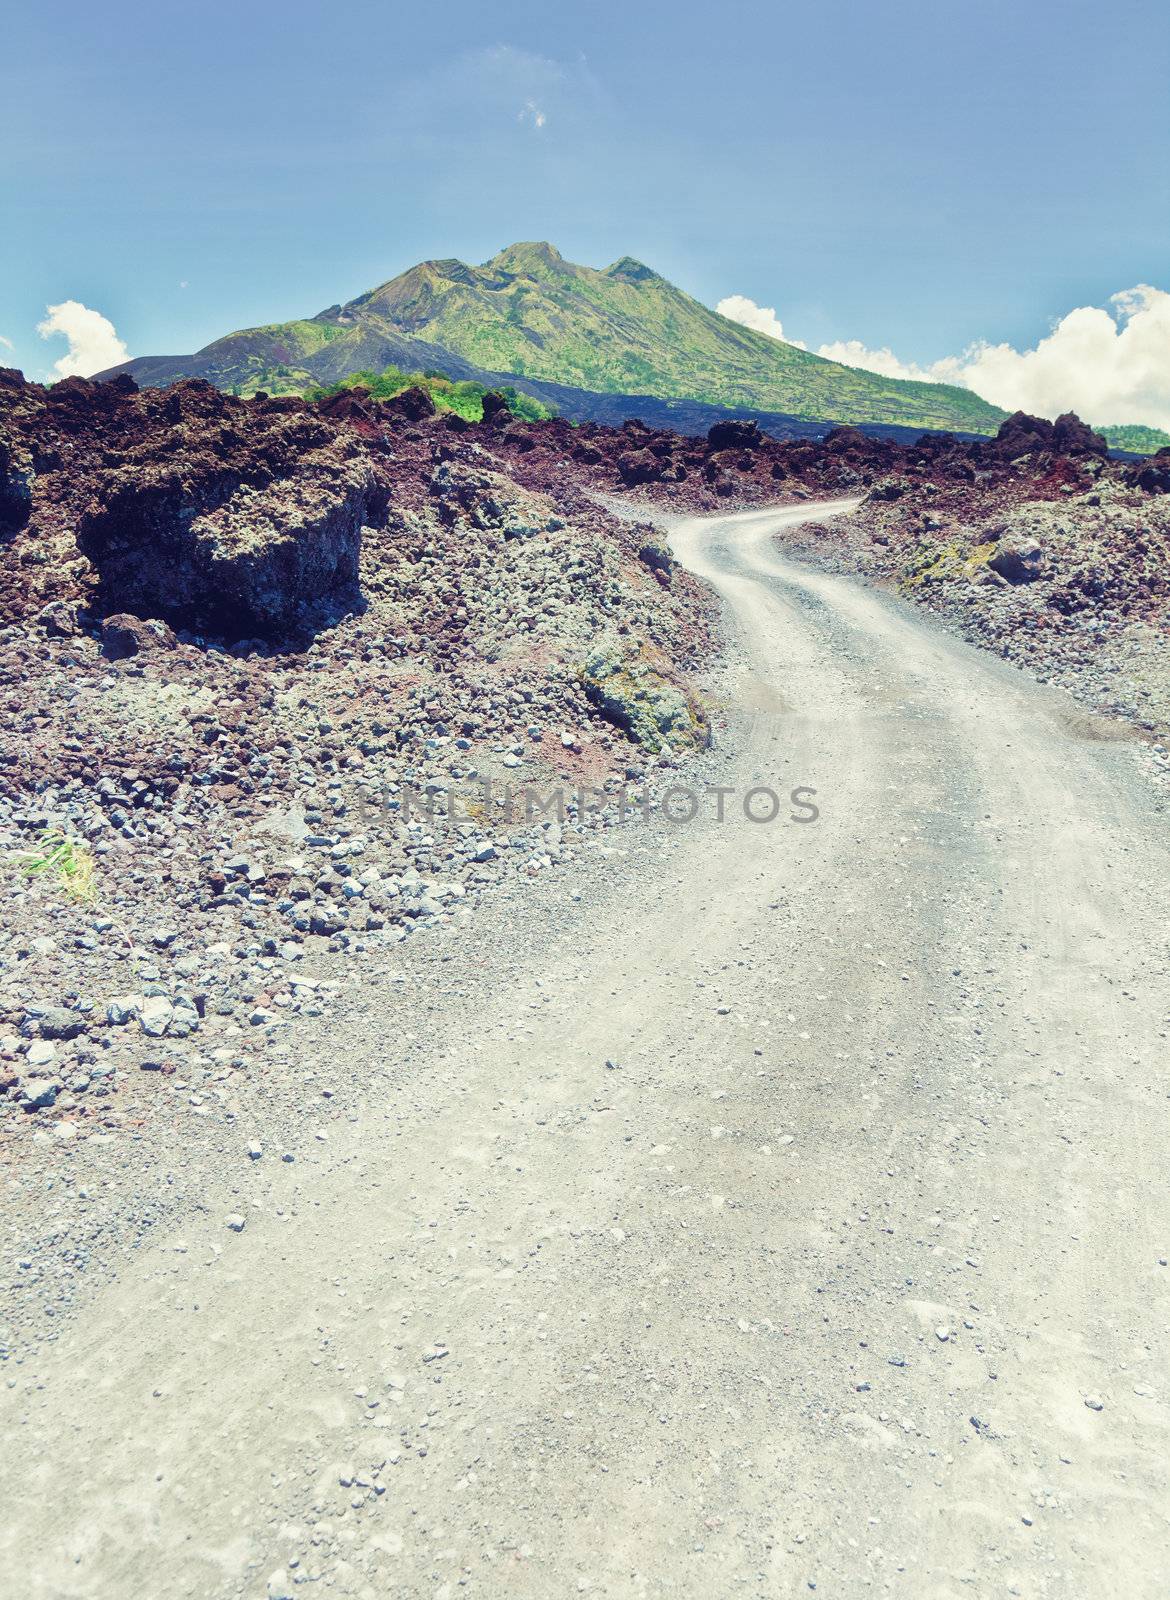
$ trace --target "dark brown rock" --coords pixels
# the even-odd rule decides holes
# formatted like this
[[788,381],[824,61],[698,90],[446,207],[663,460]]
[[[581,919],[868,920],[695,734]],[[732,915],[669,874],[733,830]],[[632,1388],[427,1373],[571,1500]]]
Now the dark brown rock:
[[483,413],[482,420],[484,425],[490,427],[507,425],[511,418],[511,413],[505,396],[497,391],[487,391],[482,400]]
[[708,444],[713,451],[734,450],[754,450],[760,447],[764,437],[757,423],[752,420],[731,419],[714,424],[707,433]]
[[151,652],[175,650],[177,643],[174,633],[165,623],[156,619],[145,620],[129,613],[120,613],[105,618],[101,625],[102,653],[108,660],[120,660]]
[[662,476],[663,466],[662,462],[651,450],[645,448],[626,452],[618,457],[617,468],[623,482],[631,487],[656,481]]
[[1142,489],[1149,493],[1158,494],[1170,494],[1170,447],[1164,447],[1146,461],[1139,464],[1133,468],[1133,481]]

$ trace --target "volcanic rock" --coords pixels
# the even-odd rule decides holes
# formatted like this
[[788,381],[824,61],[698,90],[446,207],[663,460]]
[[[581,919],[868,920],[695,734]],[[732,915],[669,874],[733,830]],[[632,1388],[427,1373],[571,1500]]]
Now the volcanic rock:
[[1032,582],[1044,575],[1045,561],[1043,548],[1036,539],[1023,535],[1005,537],[1000,540],[993,555],[989,558],[988,567],[1013,583]]
[[506,397],[499,392],[493,390],[484,394],[482,402],[482,420],[484,425],[489,427],[506,425],[511,420],[511,414]]
[[390,399],[381,403],[381,410],[387,414],[400,416],[411,422],[418,422],[435,415],[436,409],[434,401],[429,391],[419,386],[412,386]]
[[1055,449],[1063,455],[1087,455],[1107,459],[1109,452],[1108,443],[1102,435],[1096,433],[1074,413],[1069,412],[1058,417],[1053,428]]
[[30,457],[0,431],[0,532],[17,529],[26,525],[31,511],[33,472]]
[[290,628],[304,605],[349,595],[356,589],[363,524],[379,502],[377,481],[368,463],[349,458],[343,444],[309,434],[306,451],[278,477],[266,461],[227,464],[202,443],[183,458],[152,456],[106,472],[78,528],[78,546],[101,574],[101,607],[165,620],[216,634],[247,633],[267,637]]
[[1146,461],[1138,464],[1133,470],[1133,481],[1146,492],[1158,494],[1170,494],[1170,447],[1164,447]]
[[1047,451],[1067,456],[1095,456],[1105,460],[1108,456],[1108,442],[1073,413],[1062,414],[1055,423],[1017,411],[1001,425],[995,440],[996,453],[1008,461],[1036,451]]
[[159,650],[173,650],[178,645],[173,631],[164,623],[157,619],[145,620],[127,613],[119,613],[104,619],[100,629],[102,652],[106,659],[116,661]]
[[649,448],[627,452],[619,456],[617,463],[618,470],[623,482],[630,486],[634,486],[656,481],[661,478],[663,471],[663,463]]
[[715,423],[707,433],[708,444],[713,451],[721,451],[730,449],[743,450],[755,450],[762,444],[764,436],[755,420],[731,419]]
[[590,700],[602,713],[644,747],[655,752],[663,748],[705,744],[709,737],[707,725],[683,690],[664,675],[657,664],[643,655],[627,653],[613,642],[604,642],[591,653],[581,670],[581,681]]

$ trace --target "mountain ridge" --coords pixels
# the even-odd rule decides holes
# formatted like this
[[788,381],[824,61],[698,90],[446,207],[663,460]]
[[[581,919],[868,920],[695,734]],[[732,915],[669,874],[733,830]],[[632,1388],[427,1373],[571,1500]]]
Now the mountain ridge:
[[294,392],[339,380],[354,372],[395,366],[407,371],[436,371],[456,379],[551,382],[598,395],[640,395],[781,413],[803,421],[889,424],[913,428],[993,432],[1005,414],[966,389],[894,379],[841,365],[732,322],[628,254],[600,270],[568,261],[548,241],[521,241],[506,247],[477,268],[456,258],[431,258],[316,316],[232,332],[189,356],[140,358],[98,375],[101,379],[123,372],[152,385],[196,375],[235,392]]

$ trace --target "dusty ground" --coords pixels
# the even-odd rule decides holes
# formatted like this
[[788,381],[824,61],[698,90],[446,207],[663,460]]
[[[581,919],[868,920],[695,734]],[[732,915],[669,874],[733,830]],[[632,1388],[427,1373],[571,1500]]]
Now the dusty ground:
[[[1168,868],[1162,803],[1134,743],[925,619],[842,578],[787,566],[772,546],[783,512],[677,525],[675,551],[723,594],[734,651],[723,689],[727,730],[700,778],[730,787],[722,823],[706,793],[694,822],[610,830],[605,846],[367,963],[333,1019],[307,1019],[297,1035],[301,1081],[268,1095],[251,1079],[193,1130],[176,1120],[55,1150],[41,1195],[13,1194],[9,1299],[23,1298],[3,1408],[1,1563],[33,1597],[385,1595],[854,1595],[1160,1597],[1168,1586],[1166,1349],[1170,1207],[1165,1198],[1167,970],[1162,896]],[[28,1239],[55,1205],[63,1249],[107,1184],[119,1193],[71,1298],[38,1302]],[[741,795],[760,785],[781,797],[777,821],[746,822]],[[136,1193],[154,1225],[130,1251],[123,1216]]]

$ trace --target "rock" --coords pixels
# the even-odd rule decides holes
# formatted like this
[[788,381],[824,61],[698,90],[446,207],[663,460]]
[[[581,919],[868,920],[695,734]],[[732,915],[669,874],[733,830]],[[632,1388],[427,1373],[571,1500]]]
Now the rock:
[[382,404],[381,410],[404,417],[407,421],[416,422],[435,415],[436,409],[434,401],[429,391],[419,386],[412,386]]
[[[355,591],[363,523],[384,508],[385,495],[370,464],[349,454],[323,418],[277,414],[255,430],[257,436],[227,449],[218,443],[222,430],[191,424],[168,443],[153,439],[95,478],[93,498],[78,522],[77,544],[101,575],[101,598],[108,612],[160,619],[214,633],[268,637],[290,627],[304,606],[332,602]],[[193,380],[168,392],[180,422],[187,402],[206,405]],[[141,643],[140,630],[130,625],[125,631]]]
[[1053,448],[1055,440],[1053,424],[1047,420],[1018,411],[1006,419],[1000,426],[995,439],[997,454],[1008,460],[1017,459],[1026,454]]
[[722,451],[710,455],[704,465],[703,471],[706,478],[715,488],[718,494],[720,484],[726,484],[734,491],[736,487],[735,475],[745,470],[751,470],[752,458],[737,451]]
[[617,458],[617,468],[623,482],[631,487],[656,481],[662,477],[664,464],[648,449],[625,452]]
[[846,424],[833,427],[824,438],[824,450],[835,455],[868,455],[871,443],[858,427]]
[[[0,430],[0,531],[12,531],[24,527],[28,522],[32,505],[32,488],[34,477],[31,455],[27,448],[19,444]],[[0,369],[1,373],[12,369]]]
[[615,644],[604,644],[595,649],[580,669],[580,679],[589,698],[600,711],[638,743],[653,751],[660,751],[666,744],[699,746],[708,743],[708,726],[699,709],[679,686],[666,679],[654,664],[642,654],[628,654]]
[[897,478],[887,478],[874,485],[869,494],[868,499],[877,502],[888,502],[895,501],[903,497],[910,490],[910,485],[904,480]]
[[1132,469],[1133,481],[1142,489],[1148,493],[1159,494],[1170,494],[1170,446],[1161,449],[1146,461],[1135,465]]
[[994,553],[988,561],[988,567],[1012,583],[1027,583],[1035,581],[1045,575],[1046,565],[1044,551],[1038,540],[1027,535],[1009,535],[1001,538]]
[[1060,416],[1055,423],[1018,411],[1001,424],[994,443],[997,455],[1009,461],[1034,452],[1045,451],[1071,457],[1089,457],[1108,458],[1108,445],[1104,437],[1096,433],[1071,412]]
[[201,1020],[197,1005],[187,997],[180,997],[174,1002],[169,1027],[169,1034],[174,1037],[185,1037],[199,1028]]
[[138,1012],[139,1021],[143,1032],[152,1037],[162,1037],[168,1033],[176,1011],[171,1001],[162,995],[149,995],[142,999]]
[[1062,454],[1072,456],[1093,456],[1107,460],[1109,452],[1108,442],[1103,436],[1095,432],[1074,413],[1060,415],[1053,426],[1054,447]]
[[347,923],[346,915],[340,908],[320,907],[314,909],[310,917],[310,931],[320,936],[331,937],[346,927]]
[[27,1080],[21,1084],[21,1101],[24,1109],[28,1112],[43,1109],[53,1106],[64,1088],[60,1079],[48,1076],[38,1076]]
[[74,1038],[86,1029],[86,1018],[79,1013],[62,1006],[47,1005],[42,1007],[29,1007],[27,1015],[37,1026],[42,1039],[65,1040]]
[[653,541],[647,541],[640,546],[638,552],[639,561],[658,574],[669,575],[675,564],[674,559],[667,548],[661,544]]
[[502,393],[493,390],[484,394],[482,404],[483,411],[482,418],[483,424],[490,427],[503,426],[511,420],[511,414],[506,397]]
[[138,1018],[143,1004],[142,997],[137,995],[126,995],[112,998],[107,1004],[106,1013],[108,1022],[115,1026],[122,1026]]
[[144,620],[128,613],[118,613],[104,619],[101,625],[102,653],[109,660],[121,660],[160,650],[172,650],[176,648],[177,640],[172,630],[161,620]]
[[730,419],[716,423],[708,430],[707,439],[711,451],[738,450],[757,450],[765,440],[758,425],[754,420]]
[[78,603],[61,600],[52,602],[43,609],[36,620],[47,637],[57,639],[76,638],[82,631],[82,611]]
[[52,1065],[56,1057],[56,1045],[46,1040],[34,1040],[29,1046],[25,1058],[28,1067],[34,1070]]
[[225,1216],[225,1226],[230,1230],[234,1232],[239,1233],[243,1231],[246,1225],[245,1217],[238,1213],[233,1213]]

